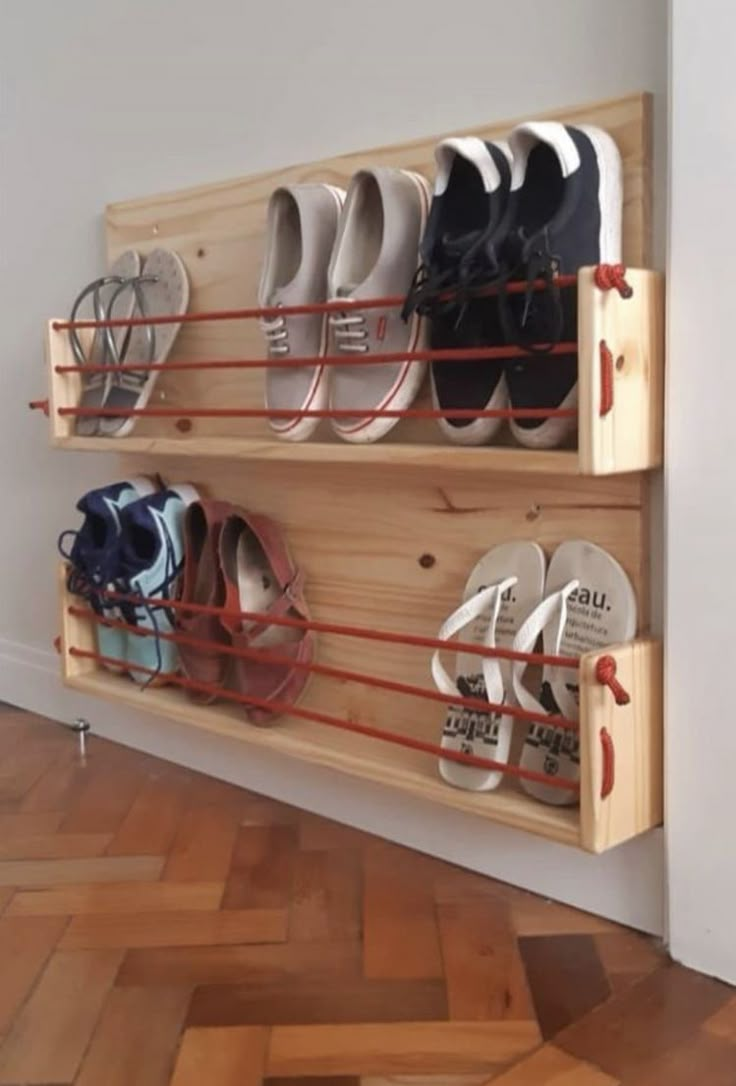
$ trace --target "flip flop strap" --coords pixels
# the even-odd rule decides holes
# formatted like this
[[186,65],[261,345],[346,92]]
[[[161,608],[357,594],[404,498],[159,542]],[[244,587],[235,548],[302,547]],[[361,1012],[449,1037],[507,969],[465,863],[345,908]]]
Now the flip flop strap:
[[[157,281],[157,277],[142,275],[122,280],[116,291],[112,294],[107,307],[106,319],[113,319],[116,302],[125,291],[132,290],[135,296],[134,312],[138,312],[143,317],[147,317],[144,287],[146,283]],[[116,365],[125,362],[131,340],[132,328],[127,328],[120,347],[116,341],[114,328],[107,328],[105,332],[108,352]],[[134,391],[138,391],[140,385],[148,379],[149,375],[147,371],[140,373],[129,372],[112,374],[114,382],[123,387],[133,386]],[[147,349],[145,359],[138,360],[148,364],[155,359],[156,343],[155,326],[147,325],[144,331]]]
[[[103,276],[89,283],[79,292],[72,306],[70,322],[76,321],[79,309],[83,301],[91,294],[93,295],[93,304],[95,320],[105,320],[107,315],[103,306],[101,296],[101,291],[103,287],[111,285],[119,285],[127,281],[121,276]],[[77,329],[71,328],[69,334],[69,338],[76,363],[81,367],[89,363],[90,357],[94,357],[96,345],[102,340],[109,346],[108,338],[103,330],[99,329],[95,330],[89,354],[85,354]]]
[[[559,655],[567,619],[567,599],[579,585],[579,580],[573,579],[562,588],[546,597],[531,613],[521,626],[514,640],[514,650],[527,653],[532,652],[541,633],[553,624],[554,634],[550,651],[554,655]],[[567,689],[565,678],[566,668],[548,668],[547,676],[560,712],[573,719],[577,718],[578,710],[576,702]],[[545,708],[524,686],[522,680],[529,664],[525,661],[515,661],[511,668],[513,694],[518,704],[529,712],[546,712]]]
[[[438,633],[438,639],[448,641],[470,623],[482,615],[487,613],[489,619],[486,633],[482,642],[487,647],[492,648],[496,646],[495,635],[503,594],[518,581],[517,577],[509,577],[502,581],[482,589],[456,609],[443,624]],[[495,703],[502,703],[504,696],[503,679],[499,659],[485,656],[482,660],[482,671],[488,700]],[[440,692],[448,695],[459,694],[458,682],[450,676],[441,661],[439,649],[432,655],[431,670],[434,682]]]

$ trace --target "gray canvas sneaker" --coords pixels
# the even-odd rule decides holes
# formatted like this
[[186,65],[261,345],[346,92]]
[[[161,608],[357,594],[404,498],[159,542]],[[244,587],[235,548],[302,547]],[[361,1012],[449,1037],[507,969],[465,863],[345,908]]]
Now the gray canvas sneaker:
[[[421,175],[399,169],[379,167],[356,172],[349,188],[328,273],[329,296],[333,300],[344,298],[354,303],[362,299],[408,295],[417,268],[419,246],[428,215],[431,187]],[[361,416],[361,410],[404,409],[410,407],[422,384],[426,363],[402,360],[383,364],[333,367],[330,402],[331,410],[355,410],[355,417],[331,419],[335,432],[346,441],[364,443],[379,440],[396,425],[398,418]],[[357,356],[368,353],[410,352],[423,347],[423,322],[416,312],[405,322],[400,307],[361,310],[352,304],[346,311],[329,315],[333,353]]]
[[[259,307],[325,303],[327,297],[327,271],[345,195],[343,190],[326,184],[310,183],[277,188],[272,194],[268,205],[265,253],[258,295]],[[320,364],[267,369],[265,382],[265,403],[267,408],[290,411],[326,409],[328,402],[328,369]],[[260,321],[269,356],[275,359],[308,357],[318,359],[327,351],[327,323],[323,313],[296,316],[278,316]],[[320,420],[312,417],[300,418],[296,413],[294,419],[281,417],[270,419],[270,426],[280,438],[295,441],[305,440],[316,430]]]

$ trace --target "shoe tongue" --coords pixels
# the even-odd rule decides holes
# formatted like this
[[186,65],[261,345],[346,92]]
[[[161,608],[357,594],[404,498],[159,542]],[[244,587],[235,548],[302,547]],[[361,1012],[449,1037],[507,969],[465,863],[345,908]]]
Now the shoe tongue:
[[117,511],[98,492],[91,492],[83,497],[77,504],[77,508],[84,516],[84,521],[78,535],[78,541],[81,547],[91,550],[101,550],[113,544],[119,533],[119,521]]
[[161,505],[160,499],[165,496],[164,492],[131,503],[124,511],[124,530],[122,534],[120,553],[120,564],[122,577],[128,578],[152,566],[158,557],[162,546],[162,538],[156,518],[156,511]]

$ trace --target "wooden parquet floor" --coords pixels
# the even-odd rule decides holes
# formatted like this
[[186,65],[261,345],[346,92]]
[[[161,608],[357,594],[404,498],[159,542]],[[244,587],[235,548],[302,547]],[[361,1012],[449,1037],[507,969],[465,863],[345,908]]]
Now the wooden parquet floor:
[[47,721],[7,708],[0,712],[0,1086],[257,1086],[469,1086],[736,1086],[736,992],[673,964],[653,941],[616,925],[94,737],[83,765],[73,735]]

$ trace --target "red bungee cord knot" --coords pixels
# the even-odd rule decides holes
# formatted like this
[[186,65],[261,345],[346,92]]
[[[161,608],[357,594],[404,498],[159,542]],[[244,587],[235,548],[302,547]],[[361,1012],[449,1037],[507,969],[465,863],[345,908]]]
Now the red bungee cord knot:
[[613,410],[614,390],[614,355],[603,338],[599,343],[600,361],[600,399],[599,414],[602,418]]
[[49,415],[49,402],[47,398],[46,400],[30,401],[28,405],[30,410],[41,410],[47,418]]
[[604,655],[597,660],[595,668],[595,679],[600,684],[609,687],[614,696],[616,704],[620,706],[629,704],[631,699],[629,694],[616,678],[617,668],[616,660],[610,655]]
[[626,280],[626,267],[622,264],[600,264],[595,268],[594,279],[596,287],[602,291],[607,291],[613,289],[617,290],[620,296],[625,299],[631,298],[633,294],[633,289]]

